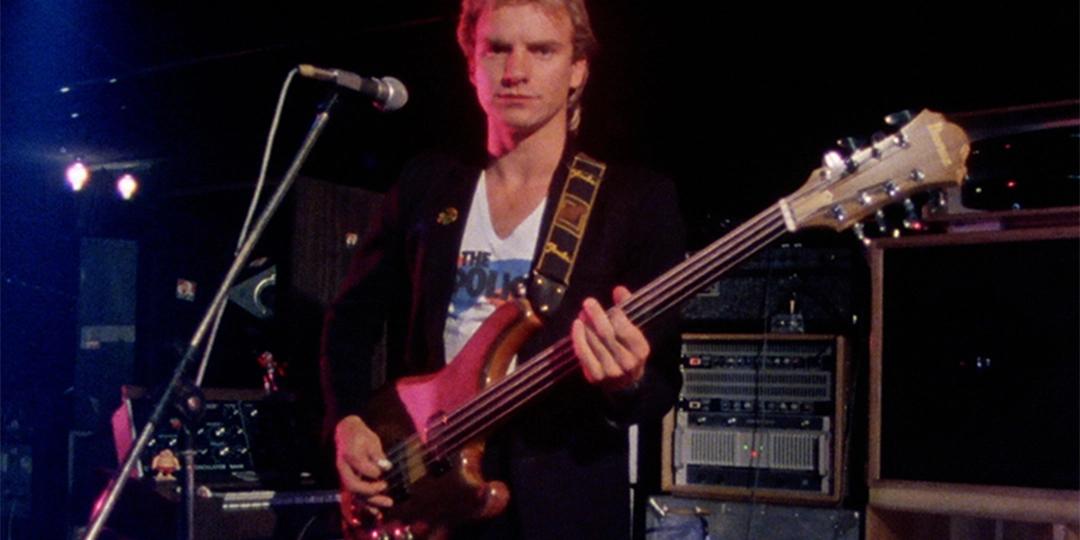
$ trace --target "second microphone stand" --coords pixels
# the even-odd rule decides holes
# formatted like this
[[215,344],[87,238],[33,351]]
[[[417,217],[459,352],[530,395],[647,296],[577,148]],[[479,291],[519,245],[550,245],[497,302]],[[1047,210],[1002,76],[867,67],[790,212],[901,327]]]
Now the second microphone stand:
[[[175,369],[167,386],[119,470],[111,480],[99,502],[95,506],[85,540],[97,540],[120,495],[134,467],[169,405],[185,385],[185,374],[195,362],[215,314],[227,300],[227,293],[232,286],[271,219],[299,174],[301,168],[329,120],[331,108],[336,104],[338,96],[335,92],[316,116],[302,144],[280,184],[269,200],[253,226],[246,240],[238,251],[223,281],[195,331],[181,360]],[[192,511],[194,496],[193,490],[189,485],[185,494],[185,506],[188,521],[186,525],[187,537],[193,539],[194,527]]]

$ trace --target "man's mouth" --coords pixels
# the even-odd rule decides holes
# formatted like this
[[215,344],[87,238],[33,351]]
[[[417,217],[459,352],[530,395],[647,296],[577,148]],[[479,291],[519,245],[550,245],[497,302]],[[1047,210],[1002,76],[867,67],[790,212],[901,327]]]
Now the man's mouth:
[[536,97],[528,94],[510,93],[499,93],[494,96],[498,99],[514,101],[522,101],[534,99]]

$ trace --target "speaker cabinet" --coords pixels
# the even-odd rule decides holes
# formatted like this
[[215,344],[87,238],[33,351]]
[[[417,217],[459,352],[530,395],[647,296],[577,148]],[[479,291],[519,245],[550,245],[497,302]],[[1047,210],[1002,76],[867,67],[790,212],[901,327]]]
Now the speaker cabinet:
[[[909,538],[928,533],[911,520],[912,513],[967,516],[977,518],[1065,524],[1080,522],[1080,413],[1077,406],[1080,366],[1080,232],[1074,211],[1066,225],[946,234],[876,241],[870,249],[872,281],[871,381],[869,447],[870,514],[867,528],[869,538]],[[947,533],[956,523],[939,525]]]

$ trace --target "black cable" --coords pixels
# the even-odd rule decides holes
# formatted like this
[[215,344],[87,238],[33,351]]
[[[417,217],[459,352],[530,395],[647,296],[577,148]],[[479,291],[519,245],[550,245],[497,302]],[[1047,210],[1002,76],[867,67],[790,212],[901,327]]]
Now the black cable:
[[755,513],[754,509],[757,502],[757,492],[761,479],[761,469],[755,461],[758,455],[759,430],[762,423],[763,408],[761,404],[761,389],[762,379],[761,374],[769,346],[770,316],[769,296],[774,268],[774,258],[771,250],[766,250],[761,254],[765,260],[765,275],[760,298],[761,330],[762,340],[753,364],[754,383],[753,388],[753,408],[752,412],[754,420],[750,441],[750,463],[751,471],[746,488],[749,492],[745,534],[746,540],[752,540],[752,533]]

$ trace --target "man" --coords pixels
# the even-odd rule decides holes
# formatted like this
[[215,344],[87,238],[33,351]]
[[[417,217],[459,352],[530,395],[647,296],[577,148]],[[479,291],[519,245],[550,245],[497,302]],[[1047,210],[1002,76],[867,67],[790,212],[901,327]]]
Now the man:
[[[487,162],[478,169],[444,157],[419,160],[406,169],[373,233],[360,249],[342,293],[328,314],[324,342],[323,374],[330,420],[335,422],[336,466],[343,488],[359,495],[372,511],[392,507],[384,474],[389,466],[380,440],[359,415],[369,384],[367,360],[386,325],[390,377],[434,371],[452,359],[483,320],[533,267],[573,157],[571,135],[580,116],[580,96],[586,82],[595,41],[582,0],[495,1],[465,0],[457,33],[479,101],[487,117]],[[651,340],[617,308],[607,313],[597,299],[612,296],[616,305],[631,295],[626,285],[638,288],[682,257],[682,233],[672,185],[637,171],[607,168],[563,303],[519,352],[517,362],[524,362],[545,346],[569,334],[583,377],[566,382],[494,435],[483,464],[486,473],[508,482],[512,501],[507,512],[488,522],[477,524],[462,537],[516,538],[625,538],[629,530],[625,425],[658,417],[673,401],[680,381],[672,355],[653,357]]]

